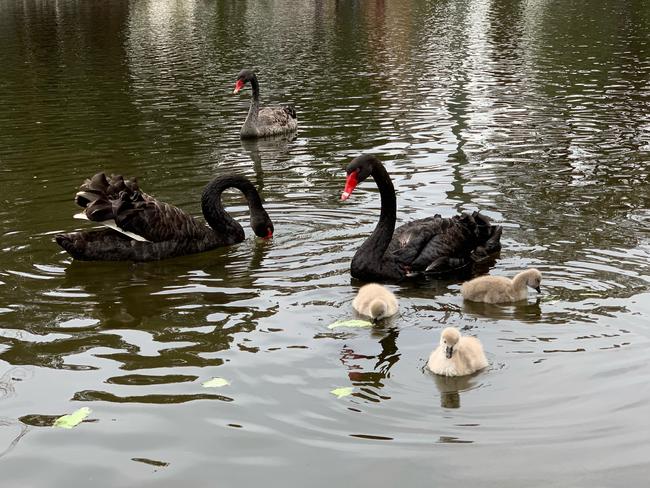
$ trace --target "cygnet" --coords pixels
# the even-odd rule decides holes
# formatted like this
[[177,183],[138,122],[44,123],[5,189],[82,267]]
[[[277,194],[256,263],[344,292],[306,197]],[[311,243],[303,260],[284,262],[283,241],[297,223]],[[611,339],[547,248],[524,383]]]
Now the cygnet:
[[531,268],[519,273],[512,279],[500,276],[482,276],[474,279],[463,284],[461,288],[461,292],[464,299],[472,301],[490,303],[497,303],[514,302],[526,299],[528,286],[540,292],[541,277],[541,272],[534,268]]
[[440,344],[430,355],[427,365],[432,372],[439,375],[448,376],[463,376],[472,374],[479,370],[489,365],[480,342],[477,338],[461,335],[458,329],[451,327],[443,329],[440,340]]
[[398,307],[398,303],[394,294],[390,292],[387,288],[379,284],[371,283],[361,287],[352,304],[354,309],[360,314],[367,316],[374,320],[377,320],[394,315],[397,311]]

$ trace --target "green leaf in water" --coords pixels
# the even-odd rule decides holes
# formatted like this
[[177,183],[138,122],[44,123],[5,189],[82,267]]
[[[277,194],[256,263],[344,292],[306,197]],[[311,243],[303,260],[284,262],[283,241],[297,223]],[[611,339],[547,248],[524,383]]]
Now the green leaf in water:
[[332,329],[340,327],[359,328],[372,327],[372,323],[368,321],[360,320],[346,320],[344,321],[338,321],[328,325],[328,329]]
[[70,429],[76,426],[84,420],[91,413],[91,409],[87,407],[82,407],[71,414],[62,416],[56,419],[53,425],[55,427]]
[[228,380],[219,377],[215,377],[202,383],[202,386],[206,388],[213,388],[226,386],[232,384]]
[[342,388],[337,388],[330,391],[333,394],[339,398],[345,397],[350,395],[353,393],[354,389],[353,387],[340,387]]

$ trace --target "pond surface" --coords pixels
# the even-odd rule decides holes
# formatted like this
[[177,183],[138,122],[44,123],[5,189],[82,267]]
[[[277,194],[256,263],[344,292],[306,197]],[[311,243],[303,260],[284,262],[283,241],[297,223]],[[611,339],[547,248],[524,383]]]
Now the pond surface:
[[[185,2],[165,1],[34,1],[0,3],[0,371],[0,468],[4,486],[305,486],[499,486],[644,486],[650,474],[650,383],[647,376],[650,353],[650,10],[644,1],[548,0]],[[440,213],[446,216],[479,209],[504,227],[502,255],[489,272],[509,276],[530,265],[543,271],[542,294],[516,306],[469,306],[460,299],[458,280],[393,285],[401,306],[399,315],[371,329],[328,330],[328,323],[353,317],[351,301],[360,284],[349,277],[349,260],[379,219],[376,187],[367,181],[348,202],[340,202],[346,163],[361,152],[374,152],[386,165],[396,186],[399,222]],[[248,227],[244,243],[207,253],[146,264],[73,262],[52,240],[55,233],[90,227],[72,218],[74,193],[82,180],[100,170],[136,176],[146,192],[198,215],[201,189],[217,174],[244,173],[259,187],[276,229],[272,241],[257,240]],[[294,102],[300,118],[297,138],[243,142],[238,138],[251,91],[231,95],[236,75],[244,66],[257,69],[264,102]],[[457,326],[483,340],[490,368],[470,378],[448,380],[432,376],[423,367],[445,326]],[[49,428],[53,418],[86,406],[93,409],[88,421],[71,430]],[[234,191],[227,206],[238,219],[247,221],[246,203]],[[203,388],[201,383],[217,376],[231,381],[223,388]],[[354,394],[338,399],[329,390],[352,386]]]

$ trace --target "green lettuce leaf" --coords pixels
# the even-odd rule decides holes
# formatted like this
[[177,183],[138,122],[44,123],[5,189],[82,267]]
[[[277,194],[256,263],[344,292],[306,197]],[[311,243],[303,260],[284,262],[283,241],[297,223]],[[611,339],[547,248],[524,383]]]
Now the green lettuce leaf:
[[76,426],[84,420],[91,413],[91,409],[87,407],[82,407],[71,414],[62,416],[56,419],[53,425],[55,427],[70,429]]
[[360,328],[372,327],[372,323],[368,321],[360,320],[346,320],[342,321],[337,321],[329,325],[328,324],[328,329],[334,329],[339,327]]

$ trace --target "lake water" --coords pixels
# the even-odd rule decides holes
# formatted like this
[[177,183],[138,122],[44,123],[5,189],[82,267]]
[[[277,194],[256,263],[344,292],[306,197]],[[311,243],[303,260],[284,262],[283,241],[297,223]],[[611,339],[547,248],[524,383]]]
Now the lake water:
[[[77,1],[0,1],[0,8],[0,466],[3,487],[256,486],[383,486],[614,487],[645,486],[650,475],[650,184],[650,10],[644,1],[460,0],[422,1]],[[439,213],[448,216],[479,209],[504,227],[501,256],[489,273],[510,276],[530,265],[543,271],[542,294],[516,306],[469,306],[459,297],[459,282],[438,280],[390,286],[400,299],[400,315],[371,329],[328,330],[328,323],[352,317],[351,301],[360,284],[349,277],[349,260],[378,221],[379,196],[371,181],[361,185],[349,202],[339,202],[348,161],[363,152],[374,152],[386,165],[396,185],[399,223]],[[137,176],[144,191],[198,215],[201,189],[217,174],[244,173],[259,187],[276,230],[272,241],[257,240],[248,227],[244,243],[207,253],[145,264],[73,262],[53,241],[54,233],[90,227],[74,219],[73,195],[82,180],[100,170]],[[236,75],[244,66],[258,71],[263,102],[293,102],[300,117],[296,139],[239,141],[250,90],[232,95]],[[439,379],[423,369],[445,326],[457,326],[482,340],[491,366],[467,379]],[[50,428],[54,417],[90,406],[90,419],[72,430]],[[245,202],[234,192],[226,201],[236,218],[247,221]],[[219,390],[201,387],[212,376],[232,382]],[[338,399],[329,390],[353,386],[354,394]]]

